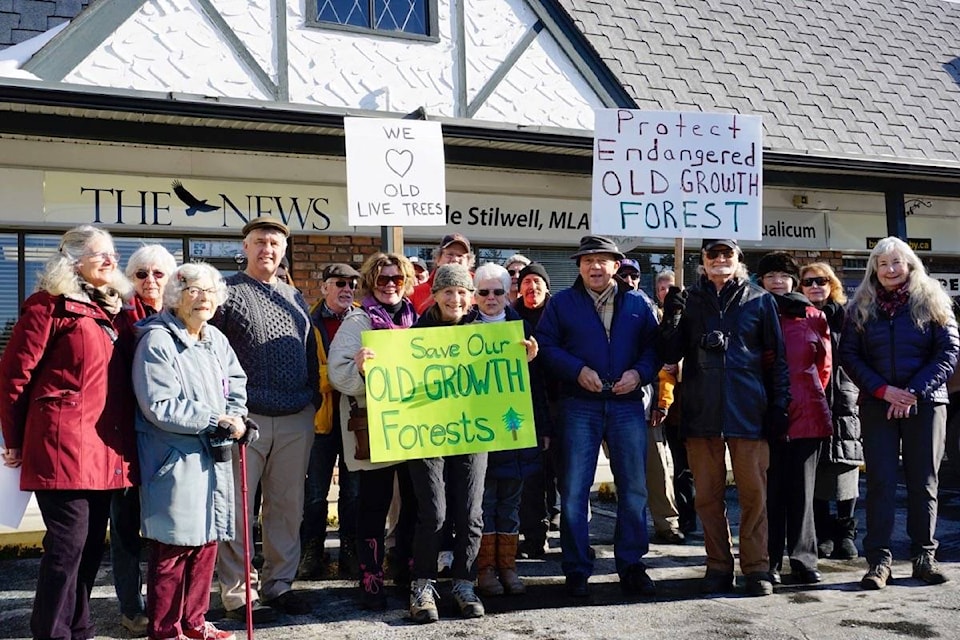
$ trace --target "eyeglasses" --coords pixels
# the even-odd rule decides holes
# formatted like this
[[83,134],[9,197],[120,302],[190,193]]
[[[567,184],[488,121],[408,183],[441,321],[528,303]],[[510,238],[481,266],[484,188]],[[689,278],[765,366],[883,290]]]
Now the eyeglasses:
[[[332,282],[335,286],[341,289],[348,287],[355,290],[358,286],[358,282],[356,278],[351,280],[337,280]],[[386,286],[385,284],[380,286]],[[379,285],[379,278],[378,283]]]
[[711,260],[715,260],[722,256],[726,259],[732,259],[735,253],[733,249],[727,248],[722,249],[710,249],[706,251],[706,257]]
[[509,274],[513,277],[514,277],[518,276],[522,269],[514,268],[513,269],[509,269],[507,270]]
[[164,272],[156,270],[152,271],[142,270],[137,270],[134,275],[139,280],[145,280],[151,275],[158,281],[164,278],[166,274]]
[[183,289],[192,297],[199,297],[201,293],[211,296],[215,295],[217,291],[216,287],[212,288],[203,288],[195,286],[190,286]]
[[501,296],[506,293],[505,289],[498,288],[496,289],[479,289],[477,292],[480,297],[486,297],[492,293],[496,296]]
[[801,285],[805,287],[810,287],[815,285],[821,287],[827,285],[829,282],[829,278],[825,277],[809,277],[801,280]]
[[81,257],[85,257],[97,259],[102,262],[110,261],[114,262],[118,262],[120,257],[119,253],[113,252],[97,252],[95,253],[87,253],[82,255]]
[[406,278],[402,275],[395,275],[391,276],[383,275],[379,275],[376,280],[376,286],[381,287],[387,287],[391,282],[397,287],[403,286]]

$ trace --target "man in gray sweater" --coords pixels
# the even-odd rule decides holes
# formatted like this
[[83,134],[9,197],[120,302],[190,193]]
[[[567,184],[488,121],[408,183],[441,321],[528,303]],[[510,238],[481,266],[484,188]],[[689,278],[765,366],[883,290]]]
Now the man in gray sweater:
[[[227,279],[228,299],[212,322],[226,335],[248,377],[247,388],[249,417],[260,425],[260,439],[247,447],[247,485],[253,492],[259,483],[262,489],[263,571],[259,576],[243,553],[242,538],[220,544],[217,567],[223,603],[228,618],[246,620],[245,572],[250,570],[254,589],[251,597],[255,622],[274,620],[277,611],[293,615],[309,613],[309,604],[292,589],[300,558],[299,528],[303,509],[305,475],[313,436],[313,418],[319,398],[317,349],[307,305],[298,291],[275,275],[287,248],[288,228],[282,221],[265,216],[251,220],[243,229],[246,270]],[[238,505],[240,505],[239,464],[234,457]],[[237,532],[242,531],[241,514],[238,508]],[[260,597],[270,608],[259,604]]]

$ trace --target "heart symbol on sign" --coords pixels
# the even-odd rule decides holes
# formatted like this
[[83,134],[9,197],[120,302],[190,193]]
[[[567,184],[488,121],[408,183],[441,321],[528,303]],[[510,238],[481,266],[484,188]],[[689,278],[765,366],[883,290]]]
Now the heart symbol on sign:
[[402,178],[408,173],[412,166],[414,158],[412,151],[408,150],[399,151],[394,149],[390,149],[386,152],[385,159],[386,163],[389,169]]

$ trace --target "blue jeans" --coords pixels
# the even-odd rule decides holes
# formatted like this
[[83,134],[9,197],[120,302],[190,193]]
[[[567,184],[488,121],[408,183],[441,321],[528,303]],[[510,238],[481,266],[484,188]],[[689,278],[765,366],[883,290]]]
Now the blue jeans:
[[606,440],[611,457],[610,462],[617,489],[617,522],[614,535],[614,548],[617,572],[622,574],[628,566],[639,563],[649,548],[646,518],[647,491],[645,478],[647,426],[642,401],[620,400],[593,400],[568,397],[563,404],[563,424],[559,434],[561,462],[560,468],[562,569],[566,576],[576,573],[589,576],[592,572],[593,562],[589,556],[588,508],[591,487],[594,481],[601,442]]
[[334,429],[330,434],[316,434],[312,444],[305,483],[304,506],[303,520],[301,526],[301,544],[305,544],[312,539],[325,540],[328,514],[328,506],[327,497],[330,489],[334,467],[339,458],[339,487],[338,512],[340,540],[352,543],[356,540],[357,520],[357,504],[359,489],[359,479],[358,472],[350,472],[347,468],[342,455],[342,438],[338,429]]
[[482,502],[483,520],[483,534],[494,533],[517,534],[520,529],[520,517],[519,517],[521,498],[525,480],[518,478],[495,478],[488,474],[485,480]]
[[110,553],[115,590],[120,606],[121,613],[130,618],[144,613],[145,605],[142,593],[142,577],[140,563],[142,541],[140,535],[140,512],[139,489],[135,487],[112,492],[110,507]]

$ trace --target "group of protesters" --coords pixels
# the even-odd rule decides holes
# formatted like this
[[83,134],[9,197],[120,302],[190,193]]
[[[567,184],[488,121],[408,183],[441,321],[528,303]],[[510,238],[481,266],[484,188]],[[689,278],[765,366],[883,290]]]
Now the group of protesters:
[[[326,570],[327,493],[338,468],[339,576],[357,580],[359,604],[374,611],[388,608],[386,581],[394,581],[417,624],[437,621],[439,558],[448,557],[451,596],[463,618],[484,616],[483,598],[525,593],[516,559],[544,557],[550,529],[558,529],[566,593],[588,597],[595,556],[589,540],[590,498],[601,450],[609,459],[616,491],[615,565],[625,597],[655,597],[657,588],[644,562],[650,543],[679,544],[701,524],[706,555],[703,594],[731,592],[736,585],[732,537],[725,507],[728,451],[740,506],[739,558],[746,594],[766,596],[786,578],[797,584],[819,583],[818,557],[856,558],[859,467],[867,464],[864,590],[884,588],[891,576],[897,472],[903,457],[913,577],[933,585],[948,580],[935,559],[938,473],[944,450],[948,380],[956,368],[960,342],[950,299],[907,244],[892,236],[878,242],[850,302],[829,263],[800,264],[785,251],[763,255],[752,281],[736,239],[704,239],[697,281],[685,290],[668,270],[657,274],[652,298],[639,289],[640,267],[606,237],[585,235],[573,255],[579,274],[571,288],[552,293],[548,268],[519,255],[478,266],[469,240],[458,232],[445,236],[433,253],[434,269],[398,253],[376,252],[359,267],[331,263],[321,271],[321,298],[311,307],[281,271],[290,231],[281,220],[262,216],[243,227],[244,270],[227,278],[205,262],[179,265],[159,244],[139,248],[121,274],[113,239],[104,229],[84,225],[68,231],[47,263],[0,360],[0,413],[6,466],[21,467],[21,489],[35,491],[46,529],[31,623],[34,638],[93,638],[88,604],[110,524],[113,571],[123,627],[151,638],[235,639],[206,619],[215,568],[226,618],[266,622],[312,609],[293,581],[319,578]],[[363,332],[521,321],[537,435],[535,447],[392,462],[372,462],[366,408],[366,368],[377,353],[362,344]],[[262,569],[243,549],[243,527],[262,530]],[[149,562],[145,579],[138,564],[144,542]],[[258,497],[242,502],[242,485]]]

